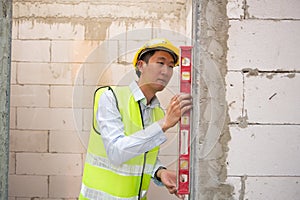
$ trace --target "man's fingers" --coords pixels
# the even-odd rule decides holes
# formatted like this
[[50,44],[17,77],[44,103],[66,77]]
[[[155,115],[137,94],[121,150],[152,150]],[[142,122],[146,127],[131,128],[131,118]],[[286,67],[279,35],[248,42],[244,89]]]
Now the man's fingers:
[[192,105],[188,105],[190,106],[185,106],[181,111],[182,114],[180,115],[182,115],[189,110],[192,109]]
[[171,100],[172,101],[179,101],[179,102],[183,100],[191,100],[192,98],[193,97],[189,94],[183,93],[179,94],[178,94],[172,97]]
[[169,193],[172,194],[176,194],[177,192],[177,191],[176,187],[172,186],[173,187],[168,187]]
[[180,102],[180,107],[182,108],[186,106],[192,105],[192,101],[188,100],[184,100]]

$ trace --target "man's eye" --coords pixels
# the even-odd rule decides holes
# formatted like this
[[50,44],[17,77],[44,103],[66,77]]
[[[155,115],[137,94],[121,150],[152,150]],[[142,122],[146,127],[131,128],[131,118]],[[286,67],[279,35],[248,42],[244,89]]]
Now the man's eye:
[[164,65],[164,63],[162,62],[156,62],[159,63],[157,64]]

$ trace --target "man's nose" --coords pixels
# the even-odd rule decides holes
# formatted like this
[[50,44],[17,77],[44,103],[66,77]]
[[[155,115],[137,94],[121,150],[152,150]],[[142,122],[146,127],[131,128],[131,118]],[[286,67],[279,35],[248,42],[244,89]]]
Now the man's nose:
[[167,65],[163,65],[161,69],[161,73],[163,74],[167,74],[169,70],[169,67]]

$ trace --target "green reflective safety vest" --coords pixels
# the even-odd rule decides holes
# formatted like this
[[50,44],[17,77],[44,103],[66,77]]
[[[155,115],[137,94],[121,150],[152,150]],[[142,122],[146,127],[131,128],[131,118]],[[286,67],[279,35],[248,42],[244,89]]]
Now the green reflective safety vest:
[[[97,129],[96,115],[98,107],[98,102],[102,94],[109,89],[112,90],[116,98],[117,105],[121,115],[124,126],[125,135],[128,136],[138,131],[143,129],[143,126],[139,103],[135,101],[130,89],[127,87],[113,87],[115,88],[106,87],[98,88],[94,94],[93,126],[91,130],[82,180],[82,186],[79,199],[117,200],[134,200],[141,199],[146,200],[146,195],[150,182],[153,170],[158,154],[159,146],[156,147],[148,152],[135,157],[122,164],[119,166],[114,166],[109,160],[106,153],[100,132]],[[164,111],[159,107],[153,109],[152,118],[155,122],[164,117]]]

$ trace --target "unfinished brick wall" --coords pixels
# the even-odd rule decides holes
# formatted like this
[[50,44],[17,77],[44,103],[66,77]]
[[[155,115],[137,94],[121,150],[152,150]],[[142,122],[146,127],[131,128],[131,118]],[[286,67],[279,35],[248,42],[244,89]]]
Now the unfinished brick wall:
[[[124,79],[124,74],[129,75],[132,71],[131,60],[134,50],[147,39],[166,34],[178,44],[186,44],[185,37],[179,37],[180,33],[188,38],[190,31],[190,1],[142,1],[138,2],[131,0],[108,1],[84,0],[77,2],[66,0],[51,1],[15,0],[13,7],[13,36],[11,94],[11,115],[9,197],[13,200],[40,198],[45,199],[75,199],[79,192],[87,138],[90,127],[93,89],[99,84],[119,84],[128,81]],[[299,66],[300,6],[298,0],[272,1],[228,0],[227,11],[229,22],[227,48],[222,42],[222,49],[215,40],[204,41],[213,58],[221,57],[222,80],[226,78],[226,99],[228,104],[230,120],[226,140],[218,140],[217,150],[214,155],[223,162],[211,162],[206,166],[212,181],[203,182],[199,191],[204,193],[207,199],[220,197],[226,195],[238,199],[297,199],[299,195],[299,162],[299,118]],[[175,129],[166,135],[171,139],[162,148],[162,160],[171,168],[175,168],[176,152],[176,141],[174,135]],[[205,16],[209,25],[216,25],[214,20],[221,22],[215,15],[224,14],[224,2],[217,1],[206,1]],[[177,199],[167,194],[164,188],[152,187],[148,199]],[[163,107],[167,104],[169,97],[179,88],[176,78],[171,81],[170,86],[161,96]],[[211,39],[216,36],[223,39],[228,34],[218,32],[214,29],[205,31]],[[222,187],[214,187],[214,180],[225,181],[228,174],[227,182],[218,182]],[[132,30],[144,29],[134,36]],[[99,55],[99,50],[110,50]],[[214,85],[216,80],[210,79],[210,84]],[[228,153],[226,162],[224,158],[224,152]],[[101,63],[98,58],[107,59]],[[227,63],[222,55],[227,55]],[[107,58],[111,54],[118,56]],[[233,187],[235,192],[229,195]],[[99,71],[100,65],[105,67]],[[109,43],[103,43],[110,38]]]
[[[133,73],[131,62],[133,57],[133,51],[147,40],[156,37],[167,37],[177,45],[186,44],[187,22],[190,4],[183,0],[171,1],[105,1],[91,0],[73,1],[69,0],[47,1],[17,0],[13,2],[13,31],[12,56],[10,142],[9,189],[9,196],[11,200],[39,198],[44,199],[74,199],[78,197],[81,181],[87,139],[91,124],[92,112],[91,113],[93,92],[97,84],[119,84],[126,74]],[[162,148],[163,162],[167,165],[174,168],[174,159],[177,152],[174,148],[177,140],[171,140]],[[167,99],[175,92],[178,86],[175,78],[166,93],[161,94],[163,106],[167,104]],[[171,198],[165,190],[160,190],[159,196],[164,199]],[[150,199],[156,199],[157,191],[149,194]],[[168,133],[168,137],[174,138],[173,133]],[[137,29],[141,30],[134,34]]]
[[300,106],[299,102],[300,98],[299,88],[300,82],[300,53],[299,49],[300,41],[300,2],[296,0],[281,1],[277,0],[258,1],[244,0],[229,0],[227,11],[230,23],[228,45],[228,72],[226,77],[227,87],[227,99],[229,106],[231,140],[229,144],[228,163],[228,173],[229,179],[235,187],[235,199],[269,199],[276,200],[289,199],[294,200],[299,199],[300,191],[299,183],[300,179],[300,147],[299,143],[300,139]]

